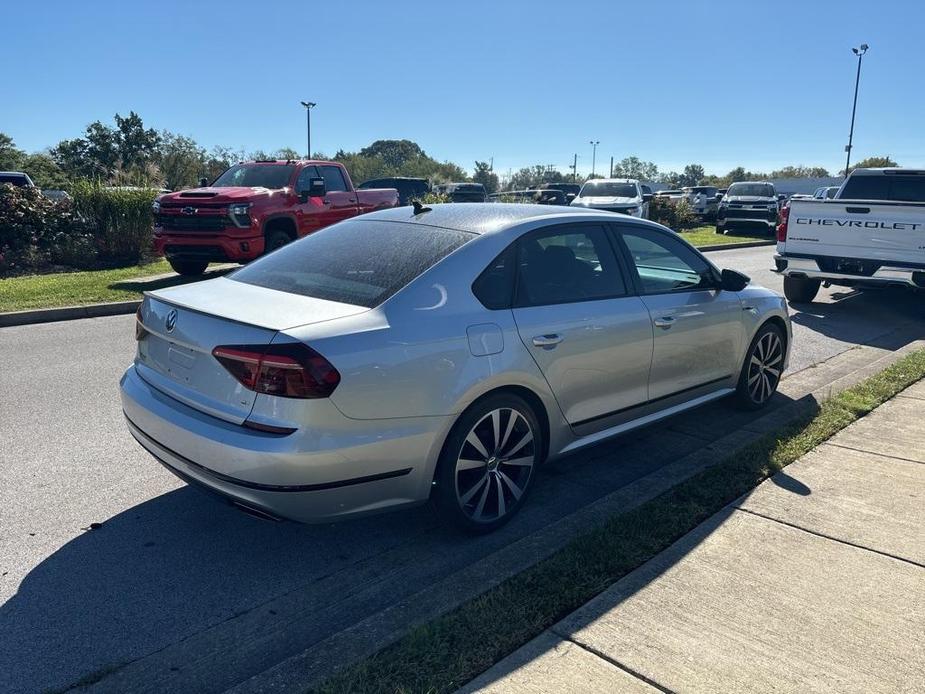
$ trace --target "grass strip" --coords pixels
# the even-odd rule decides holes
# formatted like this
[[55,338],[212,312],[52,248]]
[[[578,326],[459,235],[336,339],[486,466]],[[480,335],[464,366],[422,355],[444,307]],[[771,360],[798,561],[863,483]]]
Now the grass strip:
[[773,237],[767,235],[751,234],[745,231],[730,230],[724,234],[716,234],[713,226],[701,226],[687,230],[683,230],[678,234],[684,239],[696,247],[733,244],[754,241],[771,241]]
[[95,303],[131,300],[141,298],[142,292],[218,276],[227,272],[227,268],[214,270],[201,277],[182,277],[178,275],[151,280],[144,278],[173,272],[168,263],[162,259],[148,264],[112,269],[32,275],[0,279],[0,312],[81,305]]
[[400,640],[326,681],[316,690],[325,694],[345,692],[390,693],[401,692],[449,692],[458,688],[598,594],[667,547],[740,496],[918,380],[925,377],[925,349],[909,355],[861,383],[838,394],[776,434],[767,435],[657,497],[624,514],[615,515],[601,527],[581,536],[547,559],[433,621],[416,628]]

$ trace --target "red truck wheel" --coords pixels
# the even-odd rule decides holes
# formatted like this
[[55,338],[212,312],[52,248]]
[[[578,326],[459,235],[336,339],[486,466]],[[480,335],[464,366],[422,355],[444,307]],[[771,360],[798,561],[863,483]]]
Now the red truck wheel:
[[275,230],[267,234],[265,246],[265,253],[271,252],[289,243],[291,240],[290,236],[283,230]]
[[174,271],[183,276],[191,276],[203,274],[208,265],[208,261],[192,260],[167,259]]

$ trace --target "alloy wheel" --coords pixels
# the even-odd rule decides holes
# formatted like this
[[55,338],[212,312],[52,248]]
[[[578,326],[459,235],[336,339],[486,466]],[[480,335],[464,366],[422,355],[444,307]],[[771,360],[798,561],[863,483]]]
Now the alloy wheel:
[[748,393],[753,402],[759,404],[763,403],[773,395],[780,379],[784,353],[782,341],[777,333],[770,330],[757,341],[750,358],[747,380]]
[[528,485],[536,459],[537,448],[533,430],[528,420],[517,410],[510,408],[498,408],[484,415],[469,431],[458,454],[455,469],[456,500],[466,516],[476,523],[489,523],[504,517],[516,507]]

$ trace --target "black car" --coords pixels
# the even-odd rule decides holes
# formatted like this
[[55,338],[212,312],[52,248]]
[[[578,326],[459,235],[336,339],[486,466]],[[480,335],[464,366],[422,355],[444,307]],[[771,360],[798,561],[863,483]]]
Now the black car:
[[384,177],[386,178],[372,179],[364,182],[357,186],[358,189],[391,188],[398,190],[399,200],[399,204],[402,206],[410,204],[411,199],[421,197],[430,192],[431,188],[429,182],[425,179],[421,178],[401,177]]
[[581,184],[560,182],[548,183],[543,185],[542,188],[548,190],[558,190],[563,192],[566,197],[566,205],[579,194],[581,188]]
[[434,191],[449,196],[450,200],[455,203],[464,202],[488,202],[488,195],[483,185],[479,183],[470,183],[460,182],[458,183],[452,183],[442,184],[434,187]]

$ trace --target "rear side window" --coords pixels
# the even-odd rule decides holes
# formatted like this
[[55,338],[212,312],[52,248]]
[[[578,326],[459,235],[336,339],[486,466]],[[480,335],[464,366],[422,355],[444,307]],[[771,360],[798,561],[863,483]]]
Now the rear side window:
[[324,178],[326,191],[331,192],[343,192],[348,190],[342,173],[339,167],[323,165],[319,167],[321,175]]
[[285,292],[371,308],[379,305],[425,271],[475,236],[465,232],[405,223],[357,220],[331,226],[293,243],[238,270],[229,276],[232,280]]
[[840,198],[844,199],[925,202],[925,175],[882,175],[874,174],[853,176],[846,182]]

